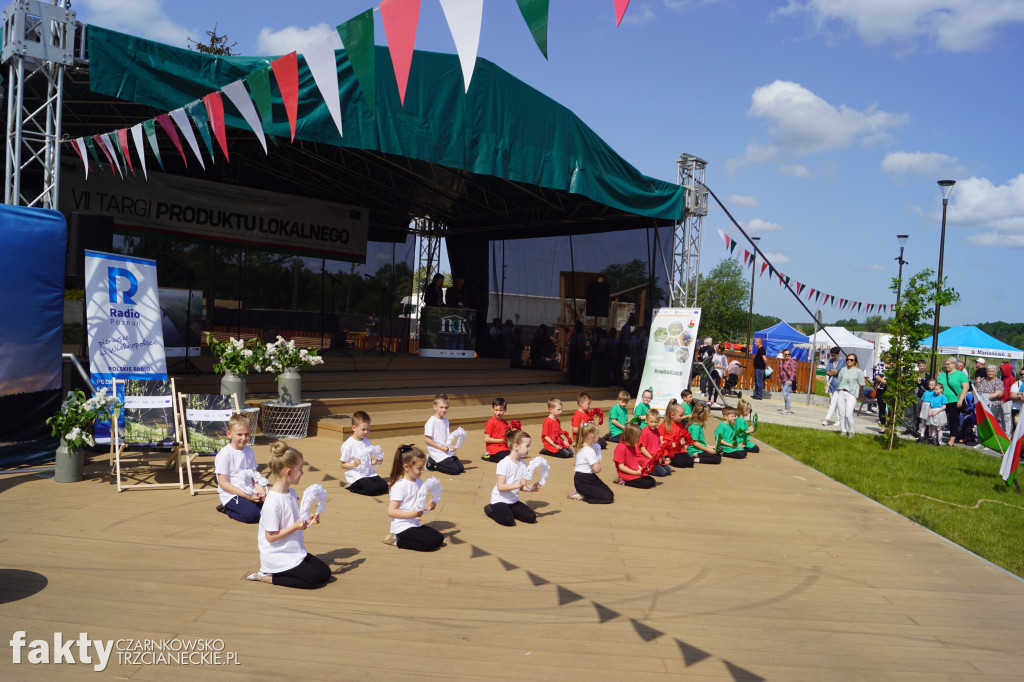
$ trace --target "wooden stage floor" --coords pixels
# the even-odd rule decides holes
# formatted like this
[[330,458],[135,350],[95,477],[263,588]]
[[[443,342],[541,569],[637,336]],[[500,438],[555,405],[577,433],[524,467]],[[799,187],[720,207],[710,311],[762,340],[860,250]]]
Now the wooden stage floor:
[[[428,555],[382,545],[388,526],[384,499],[363,498],[341,489],[336,439],[312,438],[293,443],[307,456],[307,473],[297,489],[321,481],[330,493],[322,525],[306,531],[307,549],[330,563],[336,578],[322,590],[307,592],[247,582],[243,576],[259,567],[255,527],[238,524],[215,512],[216,496],[164,488],[116,493],[102,457],[94,458],[83,483],[60,484],[34,473],[0,475],[0,616],[6,651],[0,662],[0,680],[79,678],[90,674],[107,679],[368,680],[419,679],[616,680],[695,679],[754,680],[1020,680],[1024,674],[1024,582],[769,448],[747,460],[677,472],[652,491],[613,486],[617,502],[604,508],[566,500],[571,462],[553,459],[551,481],[538,493],[524,496],[541,515],[538,525],[500,528],[481,513],[494,482],[493,465],[479,460],[477,428],[462,451],[469,471],[455,480],[443,477],[443,504],[425,519],[448,535],[447,547]],[[13,664],[9,639],[16,630],[52,643],[55,632],[101,640],[217,639],[238,665],[118,664],[116,647],[105,672],[82,664]],[[404,438],[379,441],[390,453]],[[266,443],[256,446],[258,461],[266,461]],[[609,456],[602,478],[611,481]]]

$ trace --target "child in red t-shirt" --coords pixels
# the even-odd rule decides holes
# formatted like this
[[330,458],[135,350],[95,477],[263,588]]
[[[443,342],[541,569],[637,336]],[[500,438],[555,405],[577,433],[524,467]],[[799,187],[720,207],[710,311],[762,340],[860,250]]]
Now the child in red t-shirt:
[[637,448],[641,434],[641,430],[639,426],[631,422],[627,422],[622,432],[619,444],[615,448],[613,459],[619,476],[614,482],[627,486],[644,489],[651,489],[657,484],[650,475],[643,475],[641,471],[646,459],[638,455]]
[[[582,424],[595,422],[589,413],[591,402],[591,398],[587,392],[580,392],[577,397],[578,410],[574,414],[572,420],[572,435],[574,442],[577,437],[578,431]],[[604,438],[599,437],[597,443],[603,450],[607,444]]]
[[552,398],[547,403],[549,415],[544,421],[542,427],[542,444],[543,454],[558,458],[574,458],[574,454],[568,447],[561,436],[562,431],[559,419],[562,411],[562,401],[557,398]]
[[[642,457],[648,459],[657,457],[661,446],[661,436],[658,430],[661,415],[657,409],[651,407],[645,415],[646,428],[642,429],[638,446],[638,454]],[[669,476],[673,471],[666,460],[657,464],[651,472],[651,476]]]
[[[688,434],[683,424],[685,413],[683,405],[673,399],[666,408],[666,421],[658,428],[663,441],[667,434]],[[671,458],[671,466],[679,468],[692,468],[694,464],[693,457],[686,452],[687,447],[685,439],[681,437],[675,453]]]
[[492,417],[485,424],[484,431],[485,453],[481,459],[496,463],[508,456],[510,452],[506,443],[506,435],[510,424],[503,418],[507,408],[506,399],[497,396],[492,402]]

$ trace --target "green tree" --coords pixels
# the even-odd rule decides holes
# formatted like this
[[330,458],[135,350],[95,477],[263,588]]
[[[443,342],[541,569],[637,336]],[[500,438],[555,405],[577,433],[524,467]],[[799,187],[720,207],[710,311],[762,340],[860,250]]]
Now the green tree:
[[194,40],[189,36],[187,39],[189,49],[208,54],[228,56],[235,54],[232,49],[237,46],[237,42],[228,44],[229,39],[226,34],[217,35],[217,29],[218,25],[216,22],[213,30],[205,32],[209,42],[204,43]]
[[[903,414],[907,406],[916,404],[916,389],[918,382],[917,362],[926,359],[930,352],[921,349],[921,341],[932,334],[932,328],[929,322],[936,302],[945,307],[959,300],[959,294],[946,286],[946,277],[937,288],[933,271],[926,269],[910,278],[888,328],[890,334],[889,363],[885,371],[886,389],[885,399],[891,411],[889,420],[883,431],[890,451],[896,441],[895,437],[903,422]],[[894,277],[890,288],[895,294],[899,286],[899,280]]]
[[700,282],[698,289],[697,304],[702,310],[699,335],[703,337],[710,336],[717,341],[732,341],[745,342],[748,319],[749,283],[746,279],[740,264],[734,259],[724,258]]

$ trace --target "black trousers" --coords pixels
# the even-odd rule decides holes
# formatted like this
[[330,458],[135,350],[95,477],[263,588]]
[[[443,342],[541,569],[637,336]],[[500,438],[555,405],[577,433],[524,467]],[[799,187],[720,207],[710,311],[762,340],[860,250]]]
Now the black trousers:
[[722,459],[722,455],[718,453],[709,453],[702,451],[693,456],[695,463],[704,464],[721,464]]
[[946,413],[948,426],[951,438],[956,439],[961,439],[960,416],[959,407],[955,401],[946,404]]
[[417,527],[409,528],[397,534],[397,546],[401,549],[405,549],[424,552],[433,551],[441,547],[444,541],[444,536],[438,531],[431,527],[423,525]]
[[300,589],[316,589],[326,584],[332,574],[329,567],[319,558],[307,553],[302,562],[291,569],[278,573],[272,574],[272,581],[274,585],[290,587]]
[[694,465],[694,461],[692,456],[684,452],[680,452],[672,456],[670,462],[673,467],[680,468],[692,468]]
[[752,443],[744,447],[744,450],[748,453],[759,453],[760,451],[759,446]]
[[547,450],[542,450],[541,454],[552,457],[559,458],[573,458],[574,454],[567,448],[564,448],[556,452],[552,452]]
[[583,496],[585,502],[592,504],[611,504],[614,500],[614,495],[611,489],[594,473],[590,473],[574,472],[574,483],[576,492]]
[[488,461],[494,463],[498,463],[510,454],[509,450],[505,449],[493,454],[488,454]]
[[722,457],[726,457],[734,459],[742,459],[746,458],[747,452],[745,449],[741,449],[737,450],[723,450],[721,453]]
[[388,493],[388,486],[386,481],[380,476],[374,476],[370,477],[364,477],[359,479],[348,487],[348,491],[358,494],[368,496],[378,496]]
[[447,475],[458,475],[464,472],[465,468],[458,456],[453,454],[453,455],[439,462],[434,462],[434,468],[439,471]]
[[515,526],[517,520],[532,524],[537,522],[537,513],[521,501],[518,501],[512,504],[504,503],[494,503],[490,505],[491,510],[490,517],[499,524],[505,526]]
[[609,435],[605,438],[606,442],[620,443],[621,434],[621,431],[620,434],[614,435],[616,436]]
[[633,480],[623,480],[624,486],[642,489],[649,489],[655,487],[656,481],[650,476],[643,476]]

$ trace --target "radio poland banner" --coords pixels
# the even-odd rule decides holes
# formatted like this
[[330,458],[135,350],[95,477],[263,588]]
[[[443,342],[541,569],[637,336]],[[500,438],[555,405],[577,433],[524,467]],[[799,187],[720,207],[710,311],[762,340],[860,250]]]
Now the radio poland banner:
[[[158,298],[156,262],[151,260],[85,250],[87,325],[91,380],[97,390],[104,388],[112,394],[113,379],[168,379],[164,351],[161,312]],[[109,425],[98,423],[96,431],[97,441],[109,439]]]
[[641,391],[649,389],[653,392],[652,407],[663,410],[673,397],[679,402],[681,390],[688,387],[696,344],[701,309],[679,308],[654,309],[651,330],[648,340],[648,348],[640,386]]
[[152,233],[199,241],[210,241],[236,246],[365,263],[369,217],[367,208],[150,171],[146,182],[141,176],[127,175],[123,180],[113,173],[93,173],[87,181],[82,176],[80,162],[63,159],[60,204],[68,211],[112,215],[118,232]]

